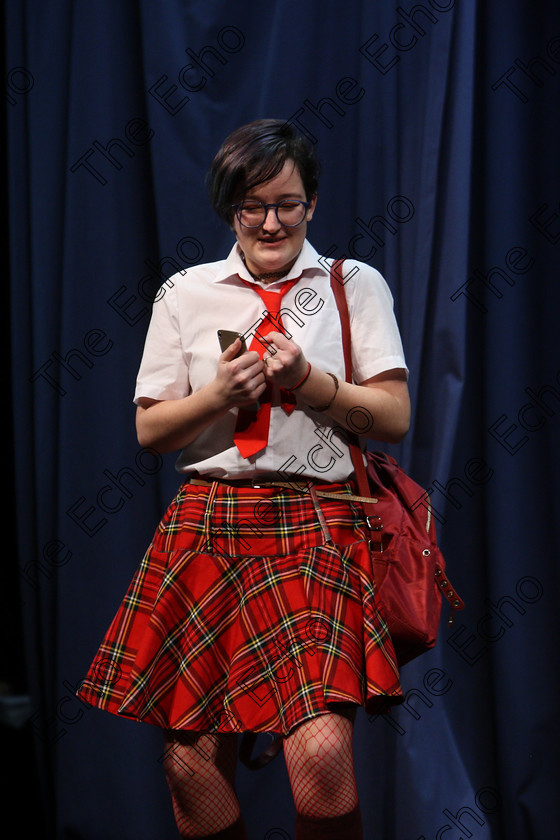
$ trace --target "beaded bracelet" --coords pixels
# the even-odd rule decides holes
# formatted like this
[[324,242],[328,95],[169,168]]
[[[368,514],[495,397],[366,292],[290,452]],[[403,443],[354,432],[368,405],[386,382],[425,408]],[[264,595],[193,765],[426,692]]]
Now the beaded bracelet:
[[290,392],[297,389],[298,388],[306,381],[310,374],[311,370],[311,364],[308,360],[308,367],[306,372],[302,379],[295,385],[289,388],[284,389]]
[[328,375],[332,378],[335,384],[335,390],[333,395],[331,399],[327,405],[319,407],[315,407],[311,406],[309,407],[314,411],[323,412],[329,409],[333,403],[338,391],[339,387],[339,381],[337,377],[331,372],[327,372],[327,376]]

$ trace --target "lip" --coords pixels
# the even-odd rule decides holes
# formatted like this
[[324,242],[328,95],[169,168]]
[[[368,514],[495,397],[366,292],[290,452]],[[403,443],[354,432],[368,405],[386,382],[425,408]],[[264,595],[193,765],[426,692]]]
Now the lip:
[[259,243],[268,247],[271,247],[279,245],[284,242],[286,241],[286,237],[282,237],[282,238],[272,240],[260,239],[259,238]]

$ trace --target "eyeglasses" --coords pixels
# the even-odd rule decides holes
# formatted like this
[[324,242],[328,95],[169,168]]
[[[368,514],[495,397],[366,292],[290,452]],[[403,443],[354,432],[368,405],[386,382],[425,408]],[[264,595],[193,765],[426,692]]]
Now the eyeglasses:
[[311,202],[290,199],[274,204],[267,204],[254,200],[245,200],[232,206],[240,225],[248,229],[258,228],[265,222],[269,208],[274,208],[278,222],[284,226],[293,227],[302,223]]

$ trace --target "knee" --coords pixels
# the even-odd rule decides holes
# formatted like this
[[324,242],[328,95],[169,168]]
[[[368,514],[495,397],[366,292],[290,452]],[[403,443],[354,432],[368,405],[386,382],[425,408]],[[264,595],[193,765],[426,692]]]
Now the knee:
[[308,727],[302,727],[301,731],[295,733],[293,741],[286,750],[289,763],[296,776],[305,777],[307,782],[320,789],[327,795],[338,789],[341,780],[353,775],[353,766],[351,736],[351,724],[337,722],[336,726],[329,725],[329,721],[323,718],[319,725],[313,724]]

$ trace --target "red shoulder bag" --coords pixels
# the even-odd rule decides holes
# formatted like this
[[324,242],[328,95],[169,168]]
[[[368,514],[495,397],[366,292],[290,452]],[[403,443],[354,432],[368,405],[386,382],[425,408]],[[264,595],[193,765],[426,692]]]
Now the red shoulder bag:
[[[453,623],[454,611],[463,609],[465,605],[446,575],[446,564],[437,543],[436,529],[428,494],[399,465],[394,458],[384,453],[367,451],[365,466],[359,445],[356,438],[349,443],[360,495],[372,500],[363,504],[371,534],[370,546],[376,589],[384,616],[401,666],[430,649],[436,644],[443,597],[450,603],[449,626]],[[340,280],[341,259],[331,266],[331,284],[340,313],[345,363],[345,379],[352,383],[350,329],[347,301],[343,285]]]

